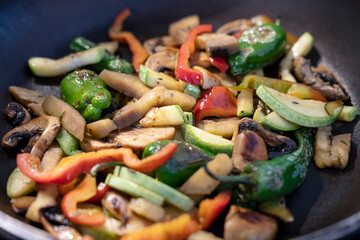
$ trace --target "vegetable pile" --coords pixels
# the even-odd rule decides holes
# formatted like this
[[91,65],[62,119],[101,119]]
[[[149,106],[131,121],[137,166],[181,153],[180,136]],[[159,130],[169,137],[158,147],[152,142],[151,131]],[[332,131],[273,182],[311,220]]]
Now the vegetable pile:
[[[58,59],[35,57],[29,58],[28,65],[36,77],[63,76],[60,86],[61,99],[17,86],[8,87],[16,102],[9,103],[4,112],[14,127],[2,139],[2,148],[22,150],[16,157],[17,168],[10,174],[7,185],[7,193],[14,211],[32,222],[41,224],[45,230],[58,239],[161,239],[227,239],[275,239],[279,221],[291,222],[295,219],[285,205],[285,196],[301,185],[313,158],[317,168],[331,167],[345,168],[349,160],[351,133],[332,136],[331,125],[336,121],[352,122],[357,115],[357,108],[350,105],[350,97],[345,87],[330,68],[324,64],[315,67],[305,58],[312,48],[314,40],[308,31],[297,39],[268,17],[261,14],[250,19],[239,19],[225,24],[214,32],[211,24],[201,24],[198,15],[188,16],[169,25],[169,34],[140,42],[133,33],[122,31],[123,23],[131,14],[128,8],[116,17],[108,35],[112,42],[97,44],[80,36],[71,41],[70,48],[74,53]],[[117,55],[118,43],[128,45],[133,55],[131,64]],[[220,214],[224,215],[223,236],[216,236],[209,230]],[[263,67],[279,64],[279,78],[264,77]],[[106,115],[113,99],[118,108]]]

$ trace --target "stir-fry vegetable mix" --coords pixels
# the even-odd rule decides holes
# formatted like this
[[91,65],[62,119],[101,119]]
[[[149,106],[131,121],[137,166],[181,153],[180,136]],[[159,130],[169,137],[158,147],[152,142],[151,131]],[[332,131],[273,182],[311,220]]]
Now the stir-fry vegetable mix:
[[[170,24],[169,35],[149,39],[142,44],[132,33],[122,31],[123,22],[131,15],[127,8],[117,16],[109,31],[109,39],[128,44],[133,55],[132,64],[116,55],[116,42],[96,44],[82,37],[75,38],[69,46],[74,53],[57,60],[34,57],[28,63],[34,75],[51,77],[66,74],[60,84],[61,99],[12,85],[9,90],[18,103],[10,103],[3,111],[15,127],[3,137],[2,146],[8,149],[23,149],[16,156],[17,167],[8,179],[7,192],[14,210],[31,221],[41,223],[48,232],[59,239],[187,239],[273,239],[277,233],[277,221],[292,222],[294,218],[284,204],[284,197],[296,189],[304,180],[312,157],[319,168],[330,167],[345,168],[349,160],[351,134],[331,136],[331,124],[336,121],[352,121],[357,115],[357,108],[349,105],[349,95],[345,87],[328,66],[322,64],[315,68],[304,58],[311,49],[315,39],[308,32],[297,39],[265,15],[260,15],[250,19],[239,19],[225,24],[214,32],[211,24],[201,25],[198,15],[192,15]],[[226,216],[223,227],[224,236],[216,236],[207,231],[222,212]],[[276,64],[280,61],[279,79],[264,77],[263,67]],[[103,114],[115,96],[118,107],[112,114]],[[108,89],[113,89],[117,94],[112,96]]]

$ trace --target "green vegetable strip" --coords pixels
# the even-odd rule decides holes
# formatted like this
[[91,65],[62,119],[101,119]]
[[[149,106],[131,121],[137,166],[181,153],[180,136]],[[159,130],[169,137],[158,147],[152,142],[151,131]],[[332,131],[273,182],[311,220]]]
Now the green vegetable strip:
[[69,156],[77,154],[82,152],[83,151],[79,150],[79,140],[76,138],[66,130],[63,128],[61,128],[58,133],[56,138],[65,156]]

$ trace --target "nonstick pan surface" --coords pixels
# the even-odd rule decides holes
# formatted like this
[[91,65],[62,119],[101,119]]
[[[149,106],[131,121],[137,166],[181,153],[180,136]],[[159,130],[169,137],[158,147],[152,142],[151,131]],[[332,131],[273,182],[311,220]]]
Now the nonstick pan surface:
[[[27,60],[33,56],[58,58],[69,53],[69,45],[72,39],[78,36],[83,36],[97,42],[107,40],[107,30],[117,13],[129,6],[133,15],[126,21],[124,29],[132,31],[142,41],[153,37],[167,34],[167,27],[170,22],[191,14],[199,14],[202,23],[212,23],[215,29],[226,22],[240,18],[248,18],[258,14],[266,14],[273,19],[280,18],[282,27],[296,36],[300,36],[303,32],[308,31],[314,36],[315,46],[309,56],[314,64],[323,62],[331,66],[349,89],[353,105],[360,107],[359,46],[360,32],[359,1],[330,1],[326,0],[314,1],[282,1],[278,0],[242,1],[229,0],[215,1],[188,0],[176,1],[146,0],[99,1],[93,0],[61,1],[7,1],[1,0],[0,8],[0,110],[12,99],[8,91],[8,86],[16,85],[33,89],[47,95],[51,94],[59,96],[58,84],[62,78],[34,78],[27,66]],[[334,239],[357,236],[360,226],[360,157],[358,147],[360,141],[359,116],[351,123],[334,123],[334,134],[353,132],[349,165],[344,170],[334,169],[318,170],[312,162],[305,181],[298,189],[286,198],[286,202],[296,220],[288,225],[280,223],[277,239],[285,239],[298,237],[306,239]],[[13,213],[6,192],[7,178],[15,167],[15,153],[0,149],[0,226],[3,238],[46,239],[52,236],[25,221],[25,219]],[[2,136],[12,128],[3,115],[0,115],[0,135]],[[130,60],[132,56],[126,46],[122,46],[118,52],[121,56]]]

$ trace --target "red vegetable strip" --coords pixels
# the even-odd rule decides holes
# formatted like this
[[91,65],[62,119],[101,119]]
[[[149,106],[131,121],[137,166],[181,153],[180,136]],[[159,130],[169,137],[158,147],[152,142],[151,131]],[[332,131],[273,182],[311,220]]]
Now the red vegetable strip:
[[201,201],[199,207],[199,211],[198,209],[197,216],[198,222],[199,222],[202,229],[205,230],[209,227],[220,214],[229,203],[231,198],[231,192],[229,191],[225,191],[227,192],[222,192],[217,195],[214,199],[206,199]]
[[69,192],[62,198],[61,203],[61,208],[64,215],[72,222],[76,224],[84,225],[89,226],[96,226],[105,223],[106,219],[105,215],[101,211],[97,212],[91,212],[78,211],[77,206],[78,202],[83,202],[89,199],[95,195],[97,191],[96,182],[96,178],[89,175],[86,175],[83,181],[74,189]]
[[65,184],[70,182],[81,174],[84,173],[89,173],[92,167],[98,163],[114,161],[124,162],[126,166],[141,172],[150,172],[162,166],[171,156],[175,151],[177,147],[177,143],[170,143],[159,152],[141,160],[129,148],[109,149],[105,149],[94,152],[82,153],[64,158],[60,161],[54,169],[48,170],[40,169],[40,158],[28,153],[17,154],[17,164],[21,172],[37,183],[48,183]]
[[102,198],[103,198],[103,197],[111,188],[103,182],[100,182],[97,187],[97,191],[95,195],[91,198],[87,200],[87,202],[94,203],[100,203]]
[[210,61],[214,66],[220,70],[220,71],[225,72],[227,71],[229,67],[228,62],[226,57],[209,57]]
[[189,61],[190,54],[194,52],[195,50],[195,44],[196,36],[202,33],[208,33],[212,32],[212,25],[199,25],[191,30],[188,36],[186,41],[181,45],[178,55],[177,60],[177,64],[175,70],[175,76],[179,79],[188,83],[195,85],[200,85],[202,77],[202,76],[201,72],[190,69],[189,64],[188,65]]
[[118,14],[113,23],[109,31],[109,34],[110,38],[115,35],[121,32],[122,30],[123,24],[126,19],[131,15],[131,13],[130,9],[127,8]]

